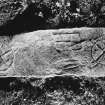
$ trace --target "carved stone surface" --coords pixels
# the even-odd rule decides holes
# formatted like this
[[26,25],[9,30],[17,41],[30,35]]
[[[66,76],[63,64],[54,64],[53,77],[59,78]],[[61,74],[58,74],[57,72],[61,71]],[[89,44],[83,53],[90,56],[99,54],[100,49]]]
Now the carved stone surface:
[[[81,76],[79,75],[92,76],[104,76],[105,74],[104,70],[105,68],[105,56],[104,58],[105,52],[105,29],[103,28],[72,28],[74,29],[69,29],[49,30],[42,30],[29,33],[22,34],[14,36],[11,41],[8,42],[8,46],[1,55],[1,61],[0,75],[7,75],[8,76],[11,70],[11,76],[27,76],[44,77],[57,75],[61,76],[62,75],[74,75]],[[13,68],[8,70],[9,66],[11,68]]]

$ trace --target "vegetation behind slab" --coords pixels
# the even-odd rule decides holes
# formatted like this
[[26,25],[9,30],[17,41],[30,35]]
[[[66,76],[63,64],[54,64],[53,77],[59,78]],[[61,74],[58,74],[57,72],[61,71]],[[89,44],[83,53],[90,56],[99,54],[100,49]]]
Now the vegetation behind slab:
[[75,76],[67,77],[69,76],[65,76],[63,77],[55,77],[47,78],[44,80],[40,78],[39,79],[33,78],[6,78],[0,79],[0,83],[2,83],[3,82],[5,84],[4,88],[0,87],[0,104],[3,105],[59,105],[70,105],[68,104],[77,105],[104,105],[105,103],[105,79],[104,77],[100,78],[79,77],[73,77]]
[[103,0],[61,0],[38,0],[40,1],[34,0],[25,0],[27,1],[21,0],[8,0],[10,1],[2,0],[4,1],[0,2],[1,6],[0,4],[0,33],[3,34],[18,34],[20,33],[33,31],[41,29],[51,29],[64,28],[83,27],[104,27],[105,25],[105,1]]

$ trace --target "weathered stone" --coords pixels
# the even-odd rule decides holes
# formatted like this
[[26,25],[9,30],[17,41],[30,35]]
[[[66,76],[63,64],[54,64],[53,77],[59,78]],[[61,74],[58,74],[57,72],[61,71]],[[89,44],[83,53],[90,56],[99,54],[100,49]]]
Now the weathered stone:
[[[104,68],[105,65],[104,60],[105,51],[104,50],[105,43],[104,28],[72,28],[74,29],[69,29],[49,30],[43,30],[27,33],[14,36],[11,41],[8,42],[8,46],[6,49],[1,47],[2,51],[5,51],[2,53],[1,51],[1,57],[6,63],[4,64],[8,65],[9,70],[5,70],[5,65],[3,66],[1,62],[1,67],[0,71],[1,75],[6,75],[6,72],[8,76],[12,66],[12,69],[11,76],[29,76],[44,77],[58,75],[74,75],[81,76],[79,75],[92,76],[103,76],[105,75]],[[2,45],[5,46],[5,43]],[[7,57],[8,54],[8,59]],[[10,64],[10,69],[9,67]],[[4,70],[4,74],[3,73]]]

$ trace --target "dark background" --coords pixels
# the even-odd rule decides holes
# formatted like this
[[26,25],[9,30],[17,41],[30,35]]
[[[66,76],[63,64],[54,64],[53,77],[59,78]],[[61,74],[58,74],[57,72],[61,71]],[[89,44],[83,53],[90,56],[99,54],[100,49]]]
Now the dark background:
[[[5,34],[12,35],[27,32],[29,32],[42,29],[51,29],[66,28],[85,27],[104,27],[105,25],[105,1],[103,0],[65,0],[64,4],[63,2],[62,4],[61,0],[36,0],[30,1],[32,0],[26,0],[25,4],[23,1],[24,0],[9,0],[8,2],[4,0],[6,2],[1,2],[0,9],[0,24],[0,34],[3,35]],[[59,7],[57,4],[58,2],[60,5]],[[70,4],[68,7],[68,3]],[[7,14],[6,16],[3,14]],[[26,9],[25,7],[26,5]]]

